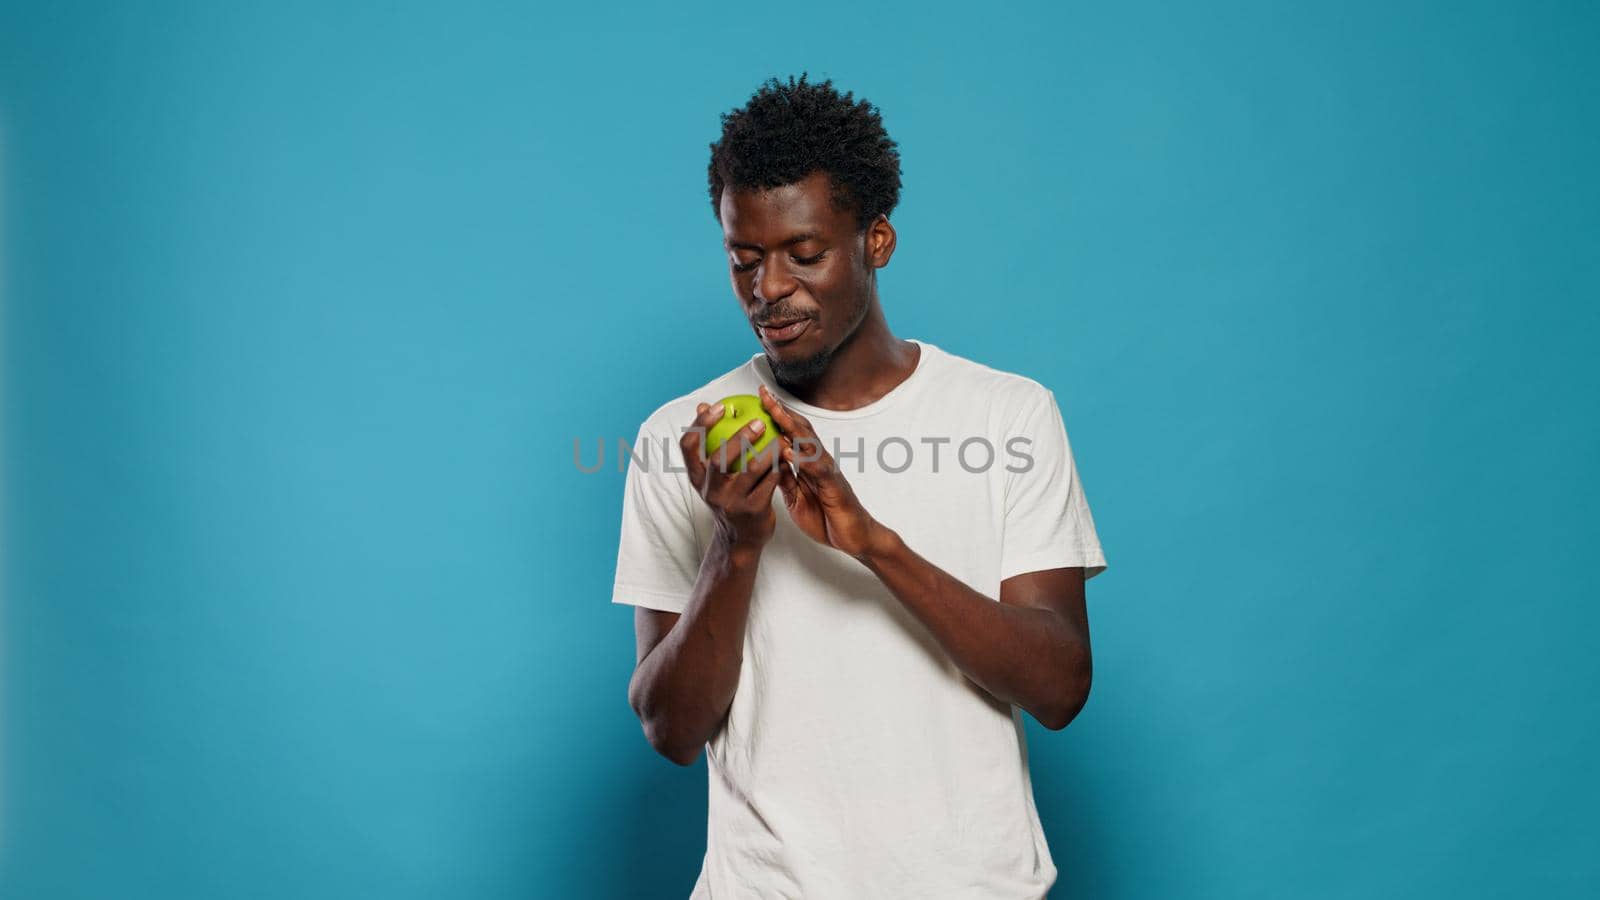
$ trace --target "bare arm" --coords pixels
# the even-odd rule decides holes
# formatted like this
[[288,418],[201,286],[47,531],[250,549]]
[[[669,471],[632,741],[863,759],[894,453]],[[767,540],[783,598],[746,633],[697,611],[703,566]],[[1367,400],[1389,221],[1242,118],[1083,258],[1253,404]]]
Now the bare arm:
[[703,431],[720,418],[722,411],[700,404],[693,426],[680,441],[689,480],[714,514],[715,532],[702,561],[692,595],[681,615],[641,609],[635,614],[639,659],[629,685],[629,700],[653,748],[679,765],[689,765],[722,724],[738,684],[751,595],[762,550],[777,525],[771,498],[778,482],[777,441],[769,452],[753,457],[740,469],[733,465],[743,444],[754,443],[759,419],[744,427],[709,460],[702,450]]
[[1061,568],[1019,575],[1002,581],[998,604],[915,553],[891,531],[875,543],[879,547],[858,557],[929,631],[967,677],[997,699],[1025,709],[1046,727],[1056,731],[1068,725],[1086,703],[1093,678],[1082,567]]
[[804,416],[790,410],[763,388],[763,402],[783,434],[783,460],[794,462],[794,472],[781,471],[779,486],[793,522],[812,539],[850,555],[868,567],[911,613],[917,617],[970,680],[999,700],[1025,709],[1049,729],[1060,729],[1070,722],[1086,702],[1091,679],[1091,662],[1082,567],[1066,567],[1017,575],[1002,582],[998,602],[980,593],[913,551],[898,535],[869,515]]
[[635,615],[640,657],[629,686],[629,701],[644,728],[647,739],[660,754],[681,765],[692,765],[704,743],[718,730],[730,705],[739,679],[745,630],[760,548],[735,547],[715,540],[702,562],[691,599],[682,614],[640,608]]

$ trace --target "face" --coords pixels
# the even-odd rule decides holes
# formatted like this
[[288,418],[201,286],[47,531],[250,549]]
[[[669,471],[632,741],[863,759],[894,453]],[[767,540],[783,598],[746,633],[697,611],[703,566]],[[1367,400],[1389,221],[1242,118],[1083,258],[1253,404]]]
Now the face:
[[826,173],[816,172],[799,182],[766,190],[724,191],[720,201],[720,214],[729,260],[732,287],[780,381],[805,384],[820,375],[837,349],[852,337],[869,312],[873,298],[875,270],[886,264],[894,246],[894,232],[882,215],[864,231],[858,231],[852,211],[835,209],[830,199],[831,181]]

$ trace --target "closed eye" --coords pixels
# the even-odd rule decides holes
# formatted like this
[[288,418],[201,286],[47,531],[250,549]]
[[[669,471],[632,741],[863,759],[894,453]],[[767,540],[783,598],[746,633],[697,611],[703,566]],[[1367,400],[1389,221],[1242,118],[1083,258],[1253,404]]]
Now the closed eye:
[[[810,257],[791,257],[797,264],[809,266],[814,265],[821,261],[827,254],[826,250]],[[733,271],[741,273],[751,271],[759,264],[760,260],[759,259],[746,263],[732,263],[731,267]]]

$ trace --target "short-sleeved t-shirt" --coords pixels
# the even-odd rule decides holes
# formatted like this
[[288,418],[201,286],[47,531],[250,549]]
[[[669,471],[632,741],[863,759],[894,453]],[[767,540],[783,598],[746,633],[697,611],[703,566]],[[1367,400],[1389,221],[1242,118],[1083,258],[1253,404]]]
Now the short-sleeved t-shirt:
[[[1045,897],[1057,873],[1034,805],[1021,712],[970,682],[931,635],[862,563],[810,539],[793,525],[776,491],[777,527],[761,558],[751,597],[739,682],[725,723],[707,744],[709,795],[706,854],[691,899],[752,897],[1001,900]],[[712,531],[711,514],[687,480],[677,442],[699,403],[766,387],[809,419],[867,510],[927,560],[992,600],[1011,575],[1061,567],[1082,567],[1090,578],[1107,567],[1055,396],[1037,381],[984,366],[919,340],[919,362],[910,377],[868,406],[840,412],[804,404],[777,385],[764,354],[658,409],[640,427],[626,477],[613,602],[681,613],[687,608]]]

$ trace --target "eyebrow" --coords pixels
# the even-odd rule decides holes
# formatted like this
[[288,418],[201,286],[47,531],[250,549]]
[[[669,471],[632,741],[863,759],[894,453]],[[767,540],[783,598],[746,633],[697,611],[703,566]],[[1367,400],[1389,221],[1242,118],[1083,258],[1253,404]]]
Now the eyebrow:
[[[814,232],[803,232],[790,236],[778,246],[788,246],[806,241],[819,239],[820,235]],[[725,242],[727,249],[747,249],[759,251],[763,249],[758,245],[729,240]]]

